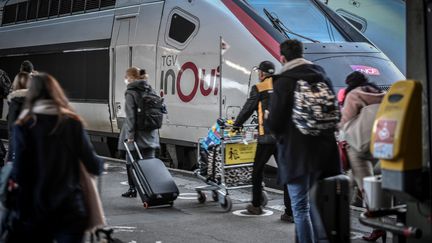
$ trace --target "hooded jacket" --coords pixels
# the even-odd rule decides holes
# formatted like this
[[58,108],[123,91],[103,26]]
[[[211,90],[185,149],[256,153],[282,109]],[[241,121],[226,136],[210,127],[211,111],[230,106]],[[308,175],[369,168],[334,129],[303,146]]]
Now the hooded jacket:
[[246,102],[236,119],[234,126],[241,126],[246,120],[250,118],[254,111],[257,111],[258,115],[258,132],[259,136],[258,139],[258,143],[263,144],[274,144],[277,142],[271,134],[267,124],[267,120],[265,116],[265,111],[269,109],[270,103],[270,95],[273,91],[273,81],[271,77],[267,77],[261,82],[253,86],[250,93],[249,97]]
[[292,112],[294,101],[294,92],[299,79],[312,83],[320,81],[324,81],[332,88],[331,82],[326,75],[322,67],[315,65],[308,61],[302,58],[297,58],[285,64],[282,73],[274,78],[274,91],[271,100],[269,119],[270,128],[277,137],[279,146],[278,181],[281,184],[287,184],[291,181],[299,177],[310,174],[319,174],[324,177],[340,174],[341,170],[339,160],[339,155],[334,134],[324,134],[316,136],[305,135],[298,130],[292,120]]
[[[136,119],[138,94],[142,92],[155,92],[146,80],[139,80],[128,84],[125,93],[125,109],[126,117],[125,121],[121,130],[120,137],[118,145],[118,149],[125,150],[123,142],[126,139],[133,139],[138,145],[139,149],[152,148],[154,149],[159,148],[159,138],[158,131],[156,130],[149,131],[139,130],[136,129]],[[135,150],[134,146],[130,146],[130,150]]]
[[26,89],[20,89],[12,92],[7,96],[9,108],[8,115],[7,120],[8,118],[8,134],[9,144],[8,161],[13,161],[14,157],[13,152],[13,147],[14,143],[13,140],[13,127],[21,112],[23,108],[28,90]]
[[380,91],[373,87],[369,86],[363,86],[356,88],[347,94],[345,99],[344,104],[342,111],[342,118],[339,127],[343,127],[343,125],[358,115],[363,107],[374,104],[380,104],[386,93]]

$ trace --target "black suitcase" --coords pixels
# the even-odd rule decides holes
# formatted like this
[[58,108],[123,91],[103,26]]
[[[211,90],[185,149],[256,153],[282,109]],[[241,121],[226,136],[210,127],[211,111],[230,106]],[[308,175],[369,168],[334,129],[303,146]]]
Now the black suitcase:
[[139,151],[137,144],[134,142],[135,149],[138,153],[139,159],[137,160],[133,157],[126,141],[124,144],[128,154],[132,162],[131,170],[132,178],[145,208],[162,205],[172,205],[179,194],[179,190],[167,168],[162,161],[156,158],[144,159]]
[[349,183],[350,179],[344,175],[339,175],[337,176],[331,177],[319,180],[311,190],[311,200],[313,200],[320,214],[329,242],[334,243],[346,243],[350,242],[350,190]]

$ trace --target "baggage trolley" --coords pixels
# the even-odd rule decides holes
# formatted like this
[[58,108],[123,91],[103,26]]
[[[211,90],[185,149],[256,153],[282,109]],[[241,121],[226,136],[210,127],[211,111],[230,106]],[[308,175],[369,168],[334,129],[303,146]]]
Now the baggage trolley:
[[[243,129],[234,135],[230,135],[231,126],[224,126],[221,130],[220,144],[211,146],[206,153],[207,157],[207,161],[203,161],[203,157],[201,145],[203,138],[198,141],[198,168],[194,174],[208,185],[194,188],[198,195],[198,199],[199,203],[205,203],[207,198],[205,191],[211,191],[213,200],[220,203],[220,206],[227,212],[232,210],[232,201],[229,195],[229,191],[234,190],[253,187],[251,182],[253,166],[257,143],[257,138],[256,124],[243,125]],[[262,201],[262,205],[266,206],[268,199],[267,194],[263,190]]]

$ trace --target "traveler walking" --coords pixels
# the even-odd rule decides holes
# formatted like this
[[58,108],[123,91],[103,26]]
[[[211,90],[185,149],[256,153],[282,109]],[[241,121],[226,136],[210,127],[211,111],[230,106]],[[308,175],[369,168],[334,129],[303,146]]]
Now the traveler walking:
[[[331,93],[332,84],[321,67],[303,58],[303,44],[297,40],[287,40],[280,45],[281,59],[283,65],[282,74],[275,76],[274,87],[274,92],[272,96],[269,117],[270,128],[278,138],[279,152],[279,178],[282,184],[287,184],[288,190],[290,196],[297,236],[300,242],[305,243],[319,242],[320,239],[325,239],[326,235],[314,205],[310,203],[308,191],[319,178],[340,174],[339,154],[334,133],[336,125],[327,124],[329,129],[305,135],[305,128],[294,119],[294,112],[295,104],[304,100],[295,100],[296,88],[309,85],[319,85],[326,88],[326,93]],[[332,108],[337,109],[336,103]]]
[[18,186],[16,208],[18,217],[14,224],[10,242],[41,242],[78,243],[82,242],[87,223],[88,214],[80,184],[80,162],[90,174],[99,175],[103,169],[103,163],[96,155],[83,126],[83,121],[72,109],[62,89],[56,80],[48,74],[40,73],[31,77],[25,108],[21,114],[14,128],[15,158],[13,166],[12,177]]
[[[277,162],[277,153],[276,140],[270,133],[267,123],[266,113],[268,113],[269,108],[270,96],[273,91],[273,81],[271,75],[273,75],[275,71],[275,67],[273,63],[269,61],[262,61],[258,67],[259,83],[253,86],[251,89],[249,97],[243,107],[234,123],[234,129],[239,129],[248,118],[257,110],[258,116],[258,124],[259,132],[258,143],[254,163],[252,177],[253,190],[252,199],[252,204],[247,206],[247,211],[251,214],[259,215],[263,213],[261,202],[262,200],[262,187],[264,166],[273,154]],[[293,222],[291,207],[286,188],[284,194],[285,213],[281,217],[282,220]]]
[[14,143],[13,140],[13,127],[17,119],[23,108],[28,91],[27,87],[30,77],[29,73],[25,72],[19,72],[16,76],[12,85],[12,92],[7,96],[9,108],[7,119],[8,117],[8,133],[9,143],[7,161],[13,161],[14,157],[13,152],[14,151],[13,147]]
[[[144,101],[143,96],[155,95],[156,93],[147,81],[148,76],[145,70],[132,67],[126,70],[125,83],[127,86],[125,93],[125,107],[126,119],[122,127],[119,138],[118,149],[121,150],[126,150],[122,142],[127,139],[129,144],[136,142],[144,158],[155,158],[155,150],[159,148],[159,137],[157,129],[146,129],[146,127],[142,127],[142,117],[139,117],[138,110],[146,108],[141,106]],[[137,192],[131,174],[131,160],[127,154],[126,155],[127,164],[126,165],[128,178],[129,190],[121,195],[124,197],[137,197]],[[129,146],[129,147],[135,158],[136,158],[137,154],[133,145]]]
[[[347,88],[346,88],[344,104],[342,111],[342,117],[340,125],[341,131],[341,138],[346,140],[348,145],[346,149],[349,163],[355,181],[362,197],[364,193],[363,188],[363,178],[374,175],[374,160],[369,150],[371,132],[377,111],[382,100],[385,94],[378,86],[373,83],[369,82],[368,78],[361,72],[356,71],[347,76],[346,80]],[[369,241],[375,241],[381,237],[385,237],[385,231],[379,230],[375,230],[368,236],[364,236],[363,239]]]

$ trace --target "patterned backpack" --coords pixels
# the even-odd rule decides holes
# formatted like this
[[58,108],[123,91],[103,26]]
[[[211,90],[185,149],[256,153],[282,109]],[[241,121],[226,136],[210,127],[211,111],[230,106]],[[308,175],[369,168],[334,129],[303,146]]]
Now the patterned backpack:
[[294,101],[292,119],[295,125],[300,131],[302,134],[316,136],[320,135],[324,132],[334,131],[340,119],[340,112],[335,95],[331,88],[324,82],[318,82],[311,84],[303,80],[298,80],[294,94]]

